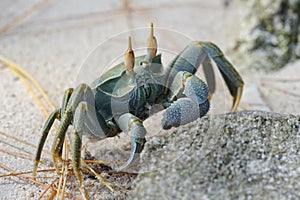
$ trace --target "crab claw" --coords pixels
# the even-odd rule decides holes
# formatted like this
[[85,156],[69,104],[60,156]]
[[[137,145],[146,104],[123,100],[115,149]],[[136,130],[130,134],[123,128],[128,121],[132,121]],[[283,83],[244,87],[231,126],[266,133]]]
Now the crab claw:
[[144,147],[146,141],[145,136],[147,131],[146,130],[143,125],[142,120],[141,120],[135,116],[130,113],[126,113],[122,115],[117,119],[120,128],[126,133],[130,133],[131,149],[130,155],[128,160],[117,170],[119,171],[123,170],[127,168],[133,164],[139,157]]
[[131,141],[131,150],[130,155],[127,161],[121,166],[117,169],[117,171],[121,171],[127,168],[133,164],[140,156],[140,154],[142,151],[144,147],[146,140],[145,138],[133,138]]
[[124,54],[125,59],[124,63],[127,70],[128,71],[132,71],[134,67],[135,60],[134,55],[134,53],[132,49],[131,37],[129,35],[128,42],[128,49],[125,54],[125,56]]
[[153,59],[151,58],[155,57],[157,50],[157,41],[154,35],[153,24],[154,23],[151,23],[150,34],[150,35],[147,41],[147,58],[150,59],[148,58]]

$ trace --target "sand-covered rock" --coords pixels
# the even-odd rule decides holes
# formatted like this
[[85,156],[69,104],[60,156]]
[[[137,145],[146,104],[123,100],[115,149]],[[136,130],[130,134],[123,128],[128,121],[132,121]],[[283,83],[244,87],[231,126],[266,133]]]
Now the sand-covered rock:
[[189,124],[179,129],[175,129],[165,136],[155,137],[148,142],[142,156],[142,167],[134,185],[131,199],[273,199],[300,199],[300,158],[299,154],[300,146],[300,116],[254,111],[236,113],[203,118],[198,121]]

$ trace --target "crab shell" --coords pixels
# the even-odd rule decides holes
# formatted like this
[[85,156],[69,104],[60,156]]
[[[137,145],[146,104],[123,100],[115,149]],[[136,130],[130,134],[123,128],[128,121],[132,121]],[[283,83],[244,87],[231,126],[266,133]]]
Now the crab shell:
[[[136,82],[131,74],[125,69],[124,63],[121,63],[110,69],[92,83],[91,87],[95,95],[95,104],[97,113],[101,113],[105,120],[111,120],[117,115],[119,116],[129,111],[130,107],[129,108],[131,98],[133,98],[133,94],[137,86]],[[148,70],[151,74],[152,79],[151,82],[161,85],[161,87],[157,88],[161,91],[156,91],[156,93],[161,93],[162,96],[165,83],[165,76],[163,67],[161,61],[161,54],[154,56],[151,65]],[[145,61],[146,55],[135,57],[135,64],[133,70],[136,71],[141,71],[146,69],[139,69],[144,67],[142,66]],[[158,97],[153,95],[152,96],[153,98],[147,99],[147,103],[151,104],[155,103]],[[131,103],[138,107],[143,105],[139,105],[138,100],[137,99],[136,102]],[[140,118],[145,119],[143,116],[145,113],[138,114]],[[137,97],[135,98],[139,99],[142,97]]]

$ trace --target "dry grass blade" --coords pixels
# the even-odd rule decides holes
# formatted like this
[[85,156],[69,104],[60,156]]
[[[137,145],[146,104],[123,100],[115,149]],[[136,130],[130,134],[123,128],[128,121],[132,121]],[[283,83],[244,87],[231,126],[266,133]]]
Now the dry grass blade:
[[4,33],[6,31],[16,24],[16,23],[20,21],[29,15],[33,13],[33,11],[37,10],[45,5],[48,0],[42,0],[38,2],[31,7],[15,17],[6,24],[4,26],[0,27],[0,34]]
[[59,194],[61,194],[61,198],[59,199],[63,199],[63,195],[65,192],[67,177],[68,168],[67,167],[68,153],[67,149],[68,147],[66,139],[64,140],[63,153],[63,157],[64,159],[62,168],[60,177],[59,181],[58,190],[58,194],[56,199],[60,198],[59,197]]
[[0,131],[0,135],[2,135],[13,140],[29,146],[35,148],[37,148],[37,146],[28,142],[24,140],[22,140],[18,138],[8,134]]
[[[0,62],[1,62],[12,70],[21,81],[27,89],[33,96],[34,98],[45,114],[46,115],[48,116],[49,113],[46,108],[43,104],[40,99],[36,94],[33,89],[29,84],[30,83],[32,83],[35,88],[40,92],[42,96],[46,101],[53,111],[55,107],[48,96],[37,81],[27,72],[15,63],[2,55],[0,55]],[[25,79],[25,77],[29,82],[28,84]]]
[[[27,174],[32,174],[32,171],[27,171],[25,172],[17,172],[13,173],[5,174],[0,175],[0,178],[3,177],[15,176]],[[37,172],[41,173],[42,172],[53,172],[56,170],[54,169],[46,169],[42,170],[38,170]],[[3,165],[4,167],[4,165],[0,163],[1,168]]]
[[30,154],[19,152],[10,151],[5,149],[1,149],[0,147],[0,152],[3,152],[8,154],[22,157],[27,158],[32,158],[33,157],[32,154]]
[[84,200],[90,200],[90,198],[87,191],[84,187],[80,187],[82,188],[79,188],[81,193],[84,198]]
[[20,175],[18,172],[16,172],[7,166],[1,163],[0,162],[0,167],[8,171],[12,174],[17,174],[16,176],[26,181],[32,182],[41,186],[46,187],[46,185],[29,177],[23,176],[22,172]]
[[57,180],[59,178],[55,177],[57,178],[54,178],[50,184],[49,183],[48,188],[47,186],[43,192],[42,192],[38,198],[38,199],[42,199],[43,197],[46,193],[53,185]]
[[105,179],[103,178],[96,172],[82,159],[81,160],[82,164],[94,174],[111,192],[114,192],[113,188],[109,185]]

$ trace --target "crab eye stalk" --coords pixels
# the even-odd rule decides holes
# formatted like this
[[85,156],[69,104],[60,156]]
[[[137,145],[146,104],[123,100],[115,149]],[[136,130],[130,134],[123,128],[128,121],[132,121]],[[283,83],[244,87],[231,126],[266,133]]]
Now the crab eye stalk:
[[128,49],[125,53],[124,58],[125,56],[125,60],[124,63],[127,71],[132,71],[134,67],[135,60],[134,55],[134,53],[132,49],[131,37],[129,35],[128,42]]
[[157,50],[157,41],[154,35],[153,24],[154,23],[151,23],[150,34],[150,35],[147,41],[147,57],[151,59],[154,57],[155,57]]

